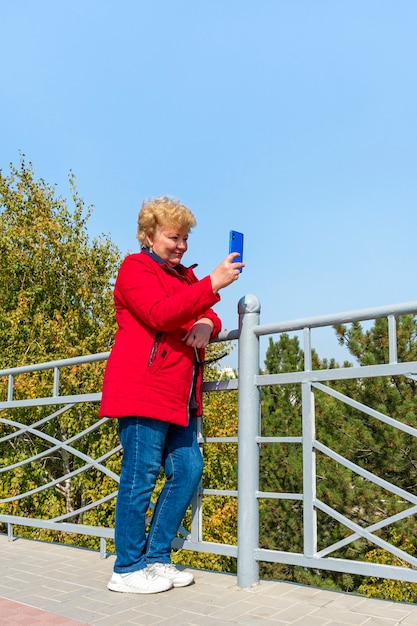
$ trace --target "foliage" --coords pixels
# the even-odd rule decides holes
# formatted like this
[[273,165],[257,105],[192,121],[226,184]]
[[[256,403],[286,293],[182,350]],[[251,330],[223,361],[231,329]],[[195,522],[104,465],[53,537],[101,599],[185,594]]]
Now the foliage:
[[[350,427],[349,435],[348,458],[355,456],[356,462],[365,469],[372,471],[388,481],[416,495],[417,442],[414,437],[372,416],[365,416],[354,408],[345,405],[344,412],[345,423],[344,432]],[[401,423],[417,428],[417,389],[415,379],[405,376],[397,376],[389,378],[366,378],[354,383],[342,383],[337,387],[348,396],[354,396],[362,403],[383,415],[396,420]],[[350,328],[339,326],[337,330],[341,342],[345,344],[361,366],[389,362],[387,319],[380,319],[368,330],[364,331],[360,324],[352,324]],[[406,315],[397,318],[397,332],[398,362],[417,360],[417,323],[414,316]],[[398,511],[398,499],[374,488],[373,499],[380,497],[378,516],[382,510],[385,517]],[[406,532],[408,522],[397,525],[397,532]],[[367,524],[374,518],[367,516]]]
[[[36,180],[33,168],[22,157],[19,169],[10,164],[10,176],[0,176],[0,349],[0,368],[108,351],[113,340],[115,326],[111,284],[120,263],[120,253],[106,236],[91,240],[87,234],[87,221],[91,214],[78,195],[73,174],[69,178],[73,208],[42,180]],[[0,469],[15,462],[15,468],[2,476],[0,495],[2,512],[30,517],[35,516],[47,519],[64,517],[69,521],[95,525],[112,526],[114,521],[114,500],[74,517],[71,513],[96,501],[115,490],[117,486],[113,479],[94,468],[78,475],[85,462],[79,455],[53,443],[66,442],[79,452],[98,459],[118,444],[116,421],[102,422],[99,430],[87,431],[97,420],[97,405],[85,403],[81,405],[68,405],[63,411],[57,406],[15,409],[6,413],[0,427]],[[60,394],[65,395],[96,392],[100,389],[104,363],[66,367],[60,373]],[[13,392],[15,400],[52,396],[53,370],[16,375]],[[236,531],[223,535],[219,521],[228,517],[236,527],[233,498],[215,502],[213,498],[206,498],[207,536],[213,531],[218,540],[236,542]],[[228,446],[227,463],[221,463],[221,446],[216,444],[206,452],[206,477],[219,487],[227,475],[232,483],[236,470],[236,446]],[[51,531],[29,528],[23,529],[26,536],[75,543],[88,547],[98,547],[98,539],[82,536],[71,537]],[[117,474],[120,467],[120,454],[115,454],[102,463]],[[219,412],[219,398],[212,395],[212,402],[206,402],[206,416]],[[224,346],[212,343],[207,351],[207,359],[215,358],[224,352]],[[219,375],[217,363],[206,367],[206,380],[215,380]],[[8,382],[6,377],[0,380],[0,399],[6,399]],[[236,408],[233,403],[223,414],[236,422]],[[16,423],[32,428],[16,436]],[[9,502],[12,497],[27,492],[26,497]],[[36,494],[29,493],[40,485],[47,487]],[[160,480],[153,499],[159,494]],[[228,427],[225,423],[220,434]]]
[[[366,577],[358,589],[358,592],[366,596],[380,598],[386,600],[417,603],[417,584],[389,579],[384,579],[373,577]],[[386,550],[380,549],[375,549],[367,553],[366,558],[368,562],[388,565],[392,565],[410,568],[409,564]],[[389,538],[391,544],[398,547],[405,552],[411,555],[415,555],[416,551],[415,543],[407,537],[401,536],[396,532],[392,531]]]
[[[78,196],[72,172],[69,178],[73,208],[42,180],[36,180],[32,166],[21,159],[20,168],[10,167],[10,176],[0,175],[0,368],[108,351],[115,331],[111,284],[121,260],[119,252],[106,236],[91,240],[87,234],[87,224],[91,211]],[[97,423],[97,404],[85,403],[81,405],[24,407],[0,414],[0,499],[1,512],[49,519],[69,515],[69,521],[109,527],[114,524],[114,499],[88,511],[88,505],[117,490],[117,483],[95,466],[78,475],[85,462],[83,453],[97,460],[118,445],[116,421],[100,421],[100,428],[88,430]],[[411,376],[379,377],[328,382],[327,388],[314,390],[317,440],[356,465],[416,495],[417,444],[413,437],[383,421],[384,416],[417,428],[416,380]],[[302,437],[302,397],[300,384],[288,383],[261,388],[261,435],[284,438],[281,442],[263,443],[260,448],[260,491],[286,494],[287,499],[260,498],[260,547],[302,553],[303,529],[303,458],[301,444],[287,439]],[[204,489],[225,491],[220,495],[203,494],[203,541],[237,545],[237,498],[229,493],[237,490],[237,442],[237,391],[206,392],[204,399],[204,474]],[[371,483],[317,451],[317,498],[360,526],[366,527],[405,509],[408,505],[389,491]],[[260,577],[281,579],[393,600],[417,602],[416,584],[261,562]],[[340,343],[347,347],[355,362],[362,366],[389,363],[387,320],[381,318],[366,330],[360,324],[340,325],[335,328]],[[269,341],[264,374],[303,371],[305,357],[297,339],[283,333],[277,342]],[[93,393],[100,389],[104,363],[93,364],[67,367],[61,372],[60,394]],[[364,540],[356,540],[332,554],[336,557],[409,567],[406,562]],[[15,376],[14,398],[50,397],[54,382],[52,370]],[[413,520],[406,517],[378,530],[377,535],[411,555],[416,554],[417,542]],[[235,559],[226,556],[175,550],[173,562],[229,572],[237,571]],[[398,361],[417,361],[417,321],[412,315],[397,318]],[[350,530],[318,510],[318,546],[320,550],[351,535]],[[49,531],[26,528],[26,536],[98,548],[98,539],[80,535],[75,538]],[[313,350],[312,361],[314,370],[339,368],[335,360],[321,360]],[[206,366],[205,381],[217,381],[223,374],[218,361]],[[116,452],[102,462],[107,469],[119,474],[120,452]],[[224,346],[211,344],[206,358],[214,358],[224,352]],[[0,400],[7,398],[7,378],[0,379]],[[78,455],[65,446],[53,446],[53,441],[74,446]],[[12,496],[29,491],[27,497],[10,502]],[[162,475],[152,499],[156,500],[163,481]],[[4,474],[1,470],[13,461],[14,469]],[[188,529],[191,522],[189,510],[183,524]],[[342,395],[343,402],[329,394],[332,390]],[[17,435],[17,422],[28,428]],[[81,515],[70,515],[83,506],[87,508]],[[36,494],[29,493],[40,485],[46,488]],[[210,438],[229,438],[220,443]],[[364,413],[362,405],[372,409]]]
[[[203,500],[203,541],[233,545],[237,545],[237,498],[230,496],[220,496],[204,495]],[[203,485],[205,489],[237,490],[237,444],[232,442],[214,443],[210,442],[203,445],[204,466]],[[237,391],[220,391],[218,392],[205,392],[204,400],[203,437],[210,438],[237,437]],[[234,558],[214,554],[179,551],[172,559],[176,562],[217,571],[236,572],[236,563]],[[210,365],[206,367],[205,376],[206,381],[217,380],[224,375],[218,365]],[[223,352],[225,348],[212,344],[209,353],[211,358]],[[190,514],[183,524],[190,526]],[[230,346],[226,344],[226,349],[230,350]]]
[[[41,179],[36,180],[32,165],[26,163],[22,155],[20,169],[11,165],[8,177],[0,171],[0,367],[10,367],[103,352],[110,348],[115,329],[111,284],[121,260],[120,253],[106,235],[91,240],[87,234],[87,223],[92,208],[85,209],[83,201],[78,194],[73,173],[69,178],[73,208]],[[84,462],[64,448],[56,448],[45,454],[51,444],[47,437],[64,443],[97,421],[97,406],[92,404],[67,406],[65,411],[58,413],[59,406],[15,409],[3,415],[5,419],[0,425],[0,436],[6,437],[17,430],[12,421],[31,426],[38,423],[42,437],[28,430],[24,434],[4,440],[0,447],[0,465],[4,467],[13,460],[42,455],[38,460],[22,465],[7,473],[1,483],[0,496],[7,499],[16,492],[26,492],[40,485],[46,485],[64,476],[69,477],[38,493],[10,504],[4,503],[1,511],[30,517],[35,510],[39,517],[51,518],[69,513],[100,497],[109,479],[93,468],[81,477],[75,473]],[[60,381],[60,395],[98,392],[101,387],[103,363],[92,366],[73,366],[63,370]],[[14,384],[14,398],[50,397],[52,393],[53,371],[18,375]],[[115,445],[117,438],[113,423],[104,427],[102,437],[97,438],[96,431],[79,439],[76,444],[77,449],[96,458]],[[87,512],[77,520],[86,523],[102,523],[108,520],[109,506],[105,505],[100,512]],[[0,397],[5,398],[7,391],[7,377],[0,380]],[[29,535],[46,536],[46,531],[32,531]],[[48,415],[57,412],[51,421],[44,421]],[[118,461],[108,460],[109,467]]]
[[98,352],[110,348],[114,332],[114,318],[112,302],[111,281],[120,262],[120,253],[106,236],[89,240],[86,229],[92,208],[85,209],[76,189],[74,174],[70,174],[69,181],[74,208],[70,211],[65,200],[57,196],[55,188],[48,185],[41,179],[36,181],[31,164],[27,165],[22,157],[20,170],[10,165],[10,176],[0,175],[0,366],[11,366]]
[[[262,443],[260,462],[260,491],[277,492],[298,495],[303,494],[303,463],[301,443]],[[265,437],[302,437],[302,409],[301,388],[299,384],[285,384],[262,388],[261,413],[262,413],[261,434]],[[303,534],[302,529],[302,507],[300,498],[296,500],[280,500],[278,505],[276,500],[262,500],[260,507],[260,542],[262,547],[290,551],[302,551]],[[280,337],[279,341],[275,343],[270,339],[265,361],[265,373],[281,373],[302,371],[304,366],[304,356],[297,337],[291,338],[284,332]],[[317,369],[324,368],[328,365],[327,361],[321,363],[313,350],[313,367]],[[262,571],[275,571],[277,567],[264,565]]]
[[[317,389],[314,394],[316,421],[316,437],[319,441],[363,468],[415,494],[415,469],[417,446],[414,438]],[[317,497],[325,503],[361,526],[368,526],[406,508],[407,504],[389,492],[369,482],[322,454],[317,452]],[[395,377],[389,381],[385,378],[369,378],[328,383],[329,387],[362,404],[412,426],[416,426],[416,413],[415,380],[405,377]],[[261,520],[261,546],[288,551],[302,551],[303,524],[301,503],[296,500],[264,500],[260,502]],[[262,435],[267,436],[296,437],[302,434],[301,409],[301,385],[285,384],[262,389]],[[263,444],[261,454],[261,490],[295,494],[302,492],[302,455],[297,443]],[[341,342],[348,347],[353,357],[362,365],[367,365],[388,362],[388,333],[386,320],[377,320],[371,329],[365,332],[359,324],[352,324],[350,328],[339,326],[337,332]],[[296,567],[262,563],[261,574],[269,578],[282,578],[298,582],[309,580],[319,586],[357,591],[363,580],[360,576],[350,576],[329,572],[310,572]],[[271,339],[266,356],[266,373],[296,372],[303,369],[304,356],[296,339],[283,334],[275,345]],[[416,322],[413,316],[403,316],[397,320],[398,359],[402,361],[416,360]],[[350,535],[350,531],[330,517],[318,511],[318,548],[322,549]],[[340,558],[363,559],[366,553],[380,557],[380,552],[370,550],[372,544],[361,540],[350,543],[333,555]],[[377,533],[385,539],[395,533],[412,538],[406,546],[414,551],[415,538],[413,518],[406,518]],[[313,369],[338,367],[335,362],[321,362],[313,351]],[[372,580],[361,592],[373,585]],[[382,587],[377,585],[377,596]]]

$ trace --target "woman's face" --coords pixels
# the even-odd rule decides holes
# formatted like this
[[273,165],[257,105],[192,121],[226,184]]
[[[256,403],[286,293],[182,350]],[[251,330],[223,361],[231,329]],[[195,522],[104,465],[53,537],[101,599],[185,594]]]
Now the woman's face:
[[186,251],[188,247],[188,240],[189,230],[181,230],[173,226],[165,226],[158,229],[153,237],[148,236],[148,244],[152,247],[154,252],[170,265],[174,267],[180,263],[183,255]]

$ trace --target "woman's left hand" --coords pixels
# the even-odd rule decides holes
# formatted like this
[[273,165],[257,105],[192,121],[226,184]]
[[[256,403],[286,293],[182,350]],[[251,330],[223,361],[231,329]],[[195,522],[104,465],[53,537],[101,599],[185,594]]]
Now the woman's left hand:
[[196,348],[205,348],[208,344],[210,340],[213,327],[213,322],[208,318],[202,318],[195,323],[185,336],[183,340],[188,346]]

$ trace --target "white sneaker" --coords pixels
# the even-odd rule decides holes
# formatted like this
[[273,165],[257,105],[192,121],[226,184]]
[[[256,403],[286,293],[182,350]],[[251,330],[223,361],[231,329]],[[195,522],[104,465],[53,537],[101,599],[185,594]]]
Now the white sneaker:
[[131,573],[121,574],[114,572],[107,586],[109,590],[119,592],[145,594],[159,593],[170,589],[173,585],[172,581],[166,577],[162,577],[153,572],[148,567]]
[[189,585],[194,582],[194,576],[189,572],[177,569],[174,565],[170,563],[166,564],[162,563],[153,563],[148,566],[148,570],[155,574],[159,577],[163,577],[167,580],[171,581],[174,587],[184,587]]

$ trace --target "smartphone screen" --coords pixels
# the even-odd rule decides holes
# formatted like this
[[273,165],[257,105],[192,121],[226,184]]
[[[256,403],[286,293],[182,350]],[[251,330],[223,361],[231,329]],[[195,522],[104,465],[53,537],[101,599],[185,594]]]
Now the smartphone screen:
[[[236,257],[235,261],[243,262],[243,247],[244,235],[240,232],[233,230],[231,230],[229,234],[229,253],[235,252],[239,252],[240,258]],[[240,268],[240,272],[242,272],[242,268]]]

